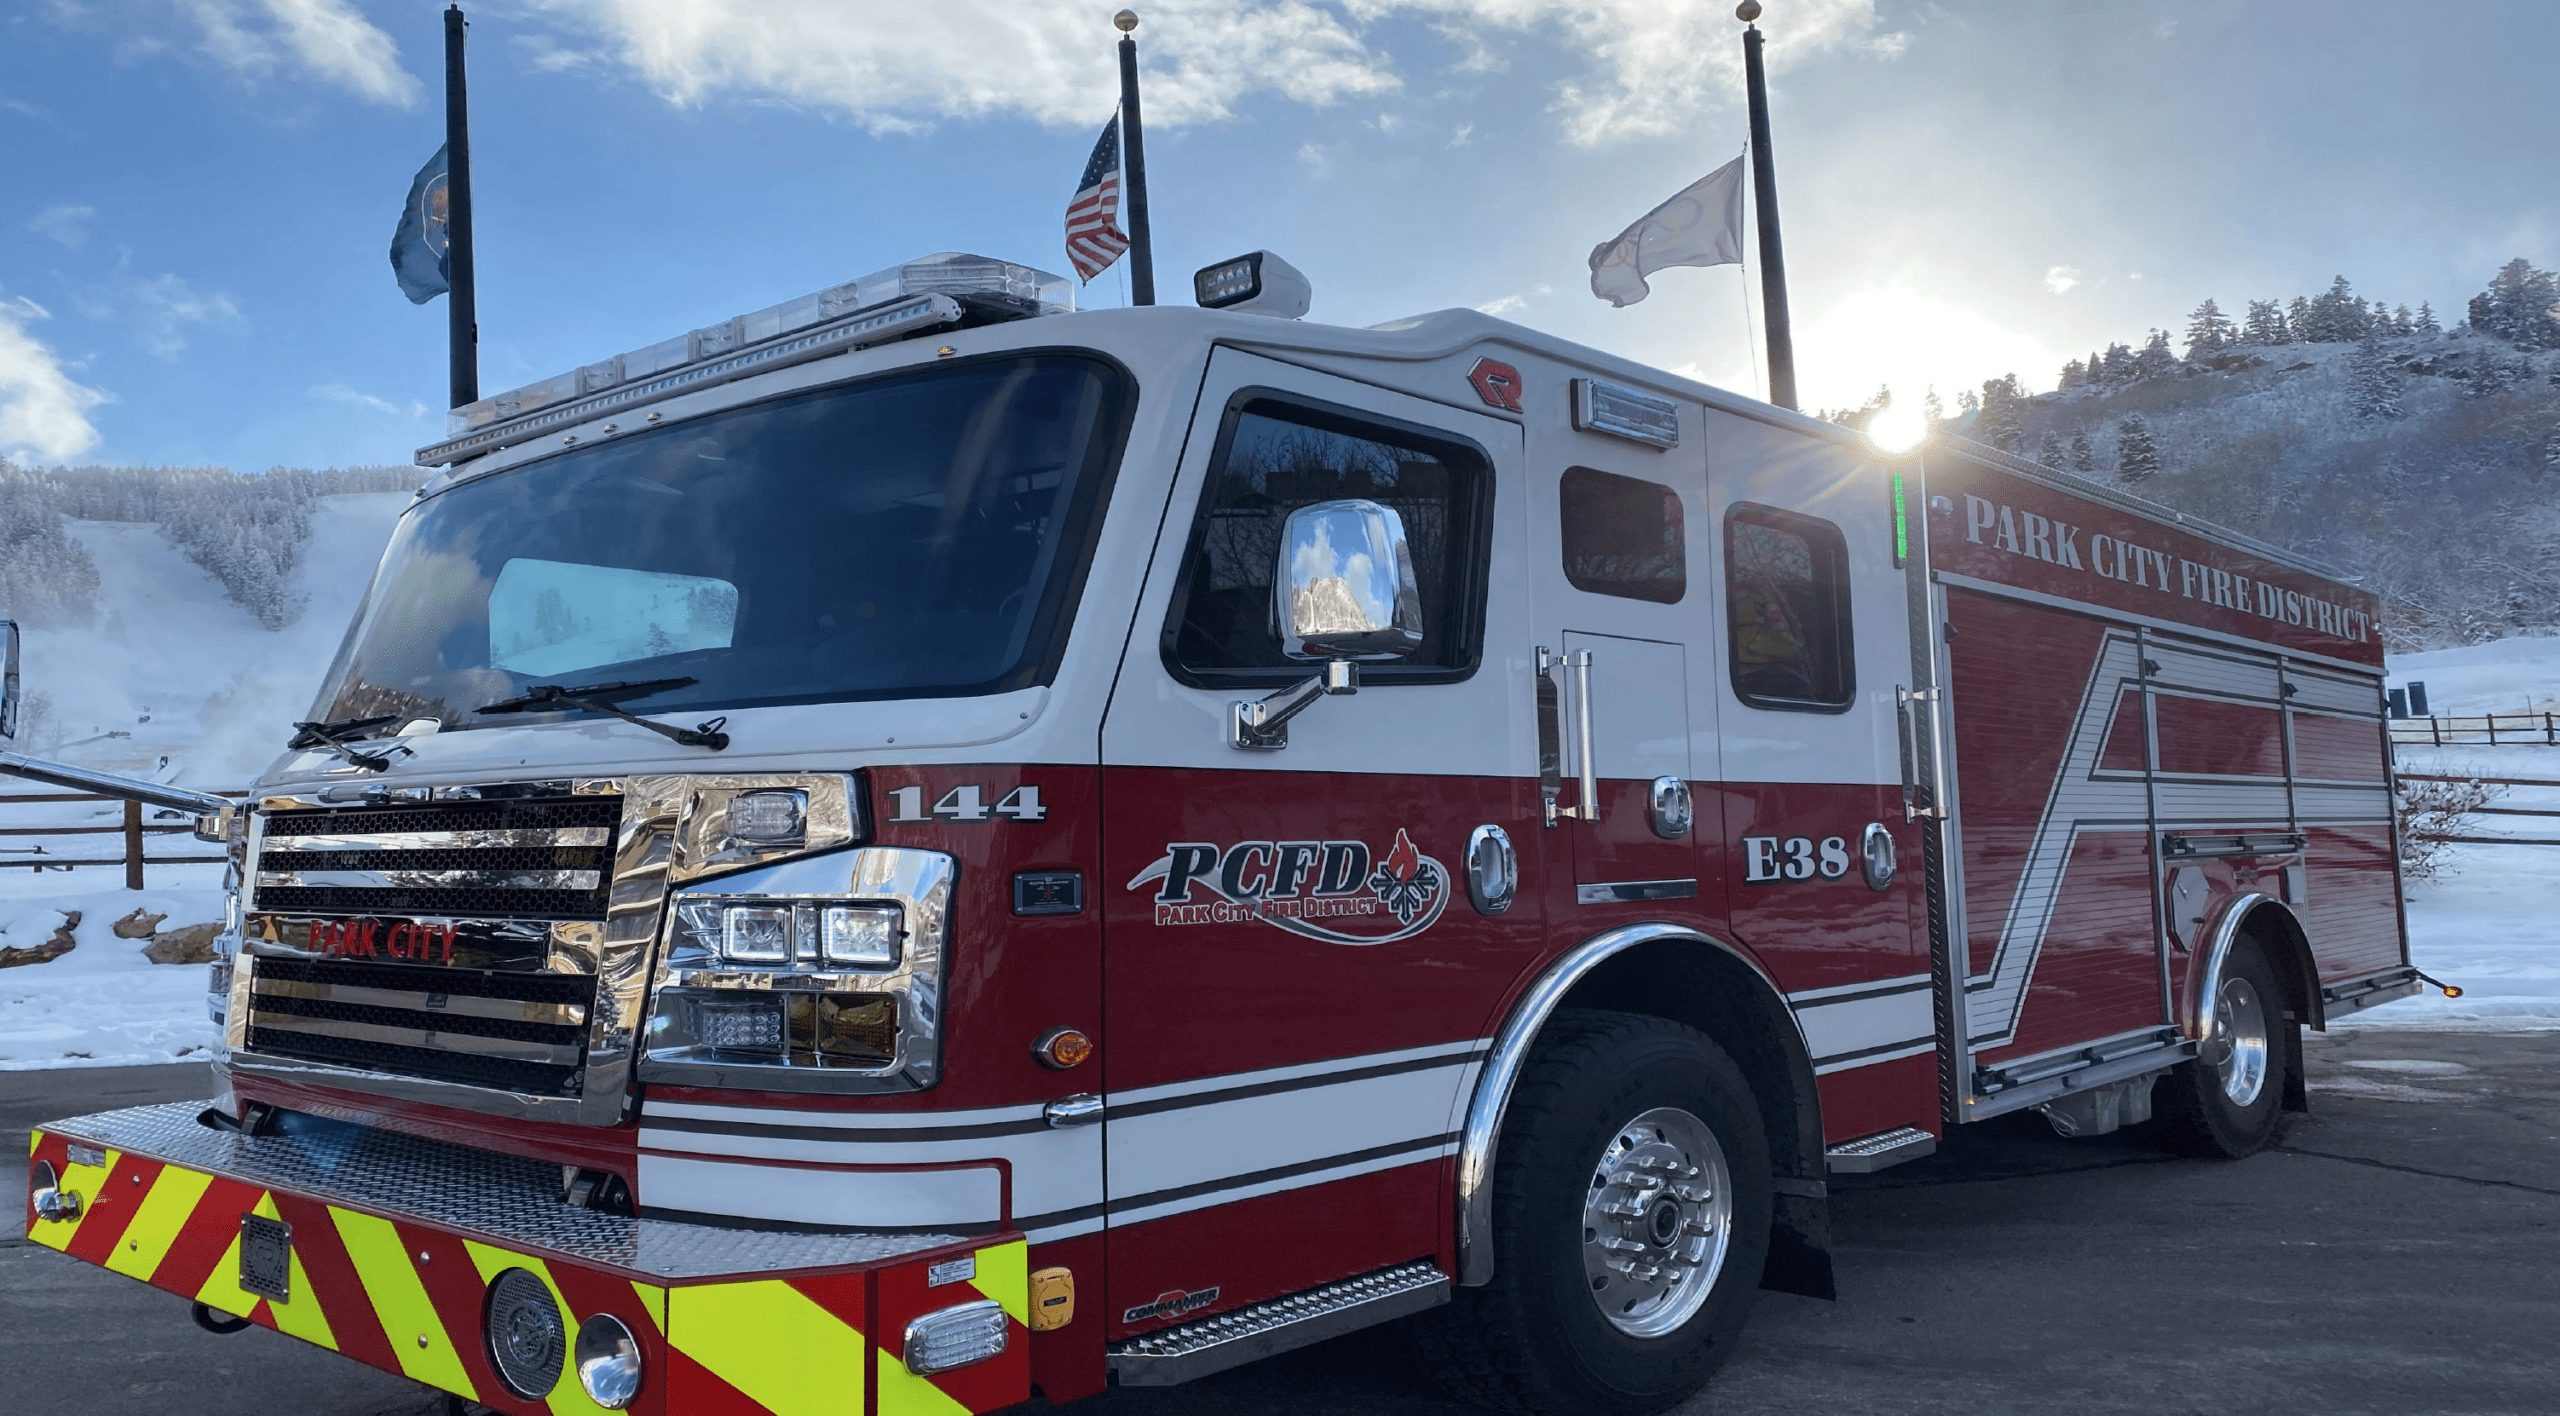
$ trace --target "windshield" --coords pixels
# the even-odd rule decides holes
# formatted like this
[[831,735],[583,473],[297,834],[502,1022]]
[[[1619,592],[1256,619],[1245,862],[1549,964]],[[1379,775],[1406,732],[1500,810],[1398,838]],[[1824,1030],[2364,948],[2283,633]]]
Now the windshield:
[[403,517],[315,714],[329,720],[383,714],[470,729],[513,721],[473,711],[538,685],[689,678],[630,705],[640,711],[989,693],[1044,683],[1053,670],[1131,398],[1125,374],[1093,357],[1051,353],[942,365],[799,395],[589,447],[452,486]]

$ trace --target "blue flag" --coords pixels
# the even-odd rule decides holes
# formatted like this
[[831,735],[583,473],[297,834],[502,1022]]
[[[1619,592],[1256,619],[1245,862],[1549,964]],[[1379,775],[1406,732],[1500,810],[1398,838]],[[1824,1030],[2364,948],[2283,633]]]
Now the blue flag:
[[390,248],[390,260],[401,289],[411,302],[421,304],[450,289],[448,259],[450,243],[446,151],[442,146],[415,177]]

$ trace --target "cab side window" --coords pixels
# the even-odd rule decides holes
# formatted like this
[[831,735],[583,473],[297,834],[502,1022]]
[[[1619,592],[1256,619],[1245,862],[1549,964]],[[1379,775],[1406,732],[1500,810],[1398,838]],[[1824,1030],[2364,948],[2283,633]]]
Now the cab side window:
[[1247,393],[1228,412],[1190,541],[1163,644],[1166,663],[1177,679],[1196,686],[1276,685],[1304,678],[1311,666],[1282,655],[1273,618],[1273,577],[1286,519],[1299,506],[1349,497],[1374,501],[1401,515],[1426,619],[1422,649],[1402,662],[1363,665],[1364,683],[1453,681],[1470,675],[1479,659],[1491,477],[1481,450],[1437,433],[1336,408]]
[[1845,711],[1854,700],[1854,675],[1846,546],[1839,529],[1829,521],[1745,503],[1727,513],[1726,563],[1732,684],[1742,703],[1762,709],[1825,712]]
[[1677,603],[1685,596],[1687,563],[1683,512],[1678,492],[1661,484],[1578,466],[1567,469],[1560,480],[1559,505],[1563,568],[1569,583],[1584,592],[1669,604]]

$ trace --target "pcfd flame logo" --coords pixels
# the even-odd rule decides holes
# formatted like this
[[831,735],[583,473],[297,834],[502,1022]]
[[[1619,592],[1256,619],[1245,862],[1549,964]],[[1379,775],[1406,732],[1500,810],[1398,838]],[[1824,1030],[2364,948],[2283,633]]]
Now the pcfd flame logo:
[[1357,839],[1172,843],[1163,855],[1129,882],[1131,890],[1152,886],[1155,923],[1168,926],[1262,922],[1308,939],[1361,947],[1411,938],[1437,922],[1450,895],[1450,874],[1440,862],[1421,853],[1401,827],[1383,855]]

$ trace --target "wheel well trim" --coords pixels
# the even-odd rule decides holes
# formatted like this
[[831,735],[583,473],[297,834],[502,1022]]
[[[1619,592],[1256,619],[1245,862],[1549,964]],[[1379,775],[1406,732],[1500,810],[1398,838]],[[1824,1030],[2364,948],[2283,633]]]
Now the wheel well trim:
[[1525,1064],[1545,1025],[1572,990],[1608,960],[1644,945],[1672,942],[1706,946],[1747,967],[1789,1021],[1798,1058],[1809,1063],[1810,1054],[1800,1021],[1767,970],[1737,946],[1690,928],[1661,923],[1640,923],[1616,927],[1591,937],[1551,962],[1511,1008],[1479,1071],[1462,1126],[1457,1159],[1458,1280],[1461,1286],[1480,1286],[1490,1281],[1495,1267],[1491,1238],[1492,1180],[1501,1125]]
[[[2215,1026],[2220,986],[2228,958],[2251,919],[2268,909],[2285,921],[2299,939],[2307,940],[2307,934],[2289,904],[2260,892],[2243,892],[2224,904],[2206,935],[2204,951],[2197,967],[2191,970],[2187,1013],[2192,1025],[2192,1037],[2200,1042],[2210,1037]],[[2325,1016],[2315,971],[2296,981],[2304,985],[2309,1016],[2303,1019],[2316,1029],[2325,1027]],[[2270,961],[2289,972],[2298,972],[2299,961],[2287,956]]]

